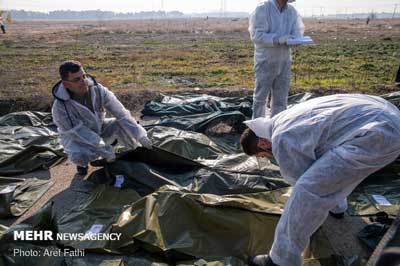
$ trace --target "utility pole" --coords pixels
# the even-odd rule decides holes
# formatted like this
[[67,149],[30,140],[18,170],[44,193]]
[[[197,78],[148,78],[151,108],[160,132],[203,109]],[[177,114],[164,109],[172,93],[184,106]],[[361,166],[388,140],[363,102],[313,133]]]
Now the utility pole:
[[392,19],[395,18],[396,12],[396,11],[398,4],[395,4],[394,7],[393,16],[392,14]]
[[220,9],[221,16],[225,17],[226,7],[226,0],[221,0],[221,4]]
[[227,4],[228,0],[224,0],[224,15],[227,13],[228,9],[227,8]]
[[160,5],[160,11],[159,12],[162,17],[166,17],[166,13],[164,7],[164,0],[161,0]]

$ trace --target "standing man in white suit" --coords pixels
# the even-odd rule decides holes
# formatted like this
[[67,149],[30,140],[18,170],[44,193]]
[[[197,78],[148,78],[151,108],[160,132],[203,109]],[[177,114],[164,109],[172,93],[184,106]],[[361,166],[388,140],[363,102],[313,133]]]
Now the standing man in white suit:
[[266,107],[268,96],[271,96],[271,104],[270,117],[286,109],[291,77],[291,50],[288,44],[288,40],[292,38],[299,38],[303,37],[304,29],[304,25],[299,14],[293,6],[288,4],[295,0],[269,0],[258,5],[250,17],[249,28],[250,36],[255,46],[254,55],[255,85],[255,89],[253,99],[253,118],[262,117],[266,117]]

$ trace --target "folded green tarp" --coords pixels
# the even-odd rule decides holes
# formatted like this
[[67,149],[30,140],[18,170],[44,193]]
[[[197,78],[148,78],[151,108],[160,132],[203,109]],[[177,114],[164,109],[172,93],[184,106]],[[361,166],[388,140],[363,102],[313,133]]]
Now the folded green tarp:
[[31,111],[28,111],[24,112],[20,112],[10,113],[1,117],[0,118],[0,127],[14,126],[25,127],[23,126],[42,127],[49,127],[55,129],[54,123],[53,123],[51,114],[46,112],[35,112],[37,111],[29,112]]
[[[12,249],[35,250],[40,252],[68,248],[76,248],[83,249],[87,252],[111,252],[130,256],[123,259],[122,265],[202,265],[206,266],[225,265],[245,265],[247,255],[267,252],[272,242],[275,226],[280,216],[266,213],[272,211],[262,205],[269,200],[268,193],[222,196],[188,193],[175,187],[167,186],[141,199],[133,190],[115,188],[99,184],[91,193],[87,201],[57,220],[53,214],[51,204],[47,204],[35,215],[20,224],[9,229],[0,239],[0,258],[4,265],[119,265],[121,258],[92,260],[88,258],[13,256]],[[95,226],[98,233],[122,233],[120,241],[33,241],[12,241],[13,231],[36,230],[49,230],[55,233],[83,233],[92,231]],[[306,258],[303,265],[336,265],[330,245],[323,233],[319,230],[311,242],[311,253]],[[144,258],[137,254],[148,254]],[[279,213],[283,210],[272,210]]]
[[34,178],[26,179],[18,178],[14,178],[0,177],[0,218],[7,218],[20,216],[32,206],[51,186],[53,182],[49,180],[42,180]]
[[220,97],[208,95],[203,95],[188,93],[177,95],[163,95],[161,102],[155,101],[151,101],[146,103],[142,112],[142,116],[162,116],[166,115],[177,116],[190,115],[204,113],[216,112],[220,111],[225,112],[239,111],[247,116],[251,116],[252,97]]
[[[188,131],[201,132],[205,132],[209,131],[211,134],[215,131],[221,131],[221,128],[224,130],[224,133],[242,132],[245,128],[243,122],[247,119],[240,111],[224,112],[219,111],[215,112],[199,114],[182,116],[165,116],[161,117],[160,121],[155,124],[151,125],[146,125],[145,128],[148,129],[154,126],[158,126],[171,127],[179,129]],[[223,123],[224,127],[216,127],[215,126]]]
[[[120,189],[104,185],[99,185],[90,194],[87,200],[76,206],[60,218],[57,222],[57,229],[59,233],[84,233],[91,232],[92,229],[96,227],[99,233],[110,232],[115,223],[127,205],[129,205],[141,198],[138,193],[131,189]],[[88,240],[59,240],[58,244],[79,249],[96,250],[107,252],[113,252],[118,253],[118,250],[111,248],[111,240],[98,240],[94,241]],[[133,253],[136,249],[132,248]]]
[[[276,176],[280,176],[279,167],[267,159],[256,160],[254,156],[248,156],[243,153],[238,140],[238,135],[234,139],[224,135],[219,137],[207,136],[204,134],[193,132],[180,130],[173,128],[157,126],[151,129],[148,133],[152,140],[154,145],[160,148],[158,153],[163,150],[200,163],[214,169],[228,169],[234,172],[240,172],[246,174],[257,173]],[[267,173],[259,170],[266,167],[271,171]],[[131,161],[127,155],[126,158],[118,157],[122,159]],[[140,150],[141,154],[147,150]],[[167,153],[164,157],[170,157]],[[162,161],[166,159],[157,158]],[[131,156],[135,153],[130,152]],[[263,163],[261,166],[259,162]]]
[[[252,96],[240,97],[221,97],[189,93],[184,93],[177,95],[162,95],[161,101],[151,101],[146,103],[142,112],[142,117],[147,116],[185,116],[217,112],[221,112],[228,113],[234,111],[238,111],[247,117],[252,117]],[[289,106],[298,103],[302,102],[317,96],[311,93],[300,93],[289,97],[288,100]]]
[[374,215],[380,212],[384,212],[394,217],[399,213],[400,207],[400,165],[398,160],[390,165],[373,174],[363,181],[352,193],[349,197],[349,208],[348,213],[352,215],[359,215],[363,216],[370,215]]
[[193,160],[201,158],[202,159],[215,159],[222,154],[228,154],[240,152],[240,148],[237,141],[225,138],[218,138],[216,137],[213,139],[203,134],[183,130],[179,130],[175,128],[169,127],[155,126],[148,131],[148,136],[152,139],[153,145],[163,149]]
[[113,163],[108,164],[103,168],[93,173],[88,179],[95,183],[104,183],[113,185],[118,178],[124,180],[120,187],[135,189],[139,194],[143,196],[153,192],[164,185],[171,185],[183,188],[198,193],[207,193],[219,195],[252,193],[268,191],[289,186],[280,176],[276,166],[271,165],[260,170],[257,168],[257,161],[252,157],[242,154],[243,155],[228,156],[214,161],[218,162],[218,167],[210,167],[182,157],[155,147],[151,150],[141,148],[131,151],[119,156],[119,160]]
[[[170,253],[177,260],[190,256],[204,258],[231,256],[239,257],[266,252],[272,243],[275,226],[280,216],[270,213],[281,213],[284,202],[280,202],[288,188],[278,191],[240,195],[219,196],[210,194],[203,194],[191,193],[173,186],[165,186],[145,197],[141,198],[130,189],[119,189],[100,185],[91,195],[87,202],[68,213],[58,221],[58,228],[59,232],[77,233],[89,231],[95,225],[101,228],[101,232],[122,233],[120,241],[62,241],[61,244],[72,247],[98,250],[102,249],[117,253],[132,254],[140,247],[152,253]],[[131,205],[121,212],[126,204]]]
[[[149,116],[154,116],[158,117],[165,116],[170,116],[175,117],[218,112],[228,113],[231,112],[236,111],[240,112],[247,117],[252,117],[252,104],[253,98],[252,96],[240,97],[221,97],[189,93],[184,93],[177,95],[162,95],[161,101],[150,101],[146,103],[142,112],[142,117]],[[288,101],[290,107],[293,104],[300,103],[315,97],[317,95],[310,93],[301,93],[299,94],[289,96]]]
[[52,123],[52,119],[51,114],[38,112],[20,112],[6,115],[0,118],[0,175],[16,175],[28,172],[41,168],[47,168],[56,164],[63,160],[66,156],[63,152],[62,146],[58,144],[56,129]]

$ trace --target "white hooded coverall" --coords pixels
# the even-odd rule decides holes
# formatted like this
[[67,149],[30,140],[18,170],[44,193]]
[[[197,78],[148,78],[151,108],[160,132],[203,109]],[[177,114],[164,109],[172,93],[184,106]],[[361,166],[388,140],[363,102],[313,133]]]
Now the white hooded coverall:
[[338,205],[343,205],[346,198],[363,179],[396,159],[400,153],[400,112],[397,107],[379,97],[351,94],[349,95],[335,95],[316,98],[296,105],[278,114],[272,118],[260,118],[245,122],[259,137],[271,140],[273,155],[279,164],[281,173],[285,180],[294,185],[293,189],[276,229],[274,242],[270,252],[271,257],[275,264],[282,266],[301,266],[301,254],[308,244],[311,236],[322,224],[328,216],[328,212]]
[[278,45],[275,40],[280,37],[290,35],[296,38],[302,37],[304,32],[304,25],[300,16],[294,7],[290,5],[286,5],[281,12],[278,7],[276,0],[270,0],[260,4],[251,15],[249,23],[249,30],[251,39],[255,45],[254,55],[255,89],[253,99],[253,118],[262,117],[266,117],[266,105],[268,96],[271,92],[271,116],[272,116],[286,109],[291,76],[291,49],[286,45]]
[[[63,147],[69,158],[74,164],[85,167],[90,162],[100,157],[110,160],[114,159],[115,155],[111,144],[117,139],[119,144],[129,148],[136,148],[141,138],[147,135],[146,130],[136,122],[129,112],[120,102],[113,93],[90,77],[89,80],[89,94],[90,92],[94,113],[85,106],[71,99],[70,94],[60,81],[53,88],[53,94],[55,98],[52,109],[53,120],[58,129],[60,143]],[[114,118],[105,118],[105,113],[106,109]]]

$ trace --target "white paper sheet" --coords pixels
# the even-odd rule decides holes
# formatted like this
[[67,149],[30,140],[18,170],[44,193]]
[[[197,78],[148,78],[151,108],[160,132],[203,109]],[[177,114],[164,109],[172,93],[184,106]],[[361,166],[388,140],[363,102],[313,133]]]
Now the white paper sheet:
[[7,194],[14,191],[17,187],[17,185],[10,185],[0,191],[0,194]]
[[123,183],[124,183],[124,176],[122,175],[117,175],[116,178],[115,182],[114,187],[119,188],[121,188]]
[[380,205],[385,206],[391,206],[392,204],[382,195],[372,195],[373,199]]
[[85,233],[87,234],[98,234],[102,230],[104,226],[101,224],[95,224],[93,225],[92,225],[90,229]]
[[303,38],[289,39],[288,41],[288,45],[300,45],[309,44],[313,44],[313,41],[311,37],[309,36],[304,36]]

